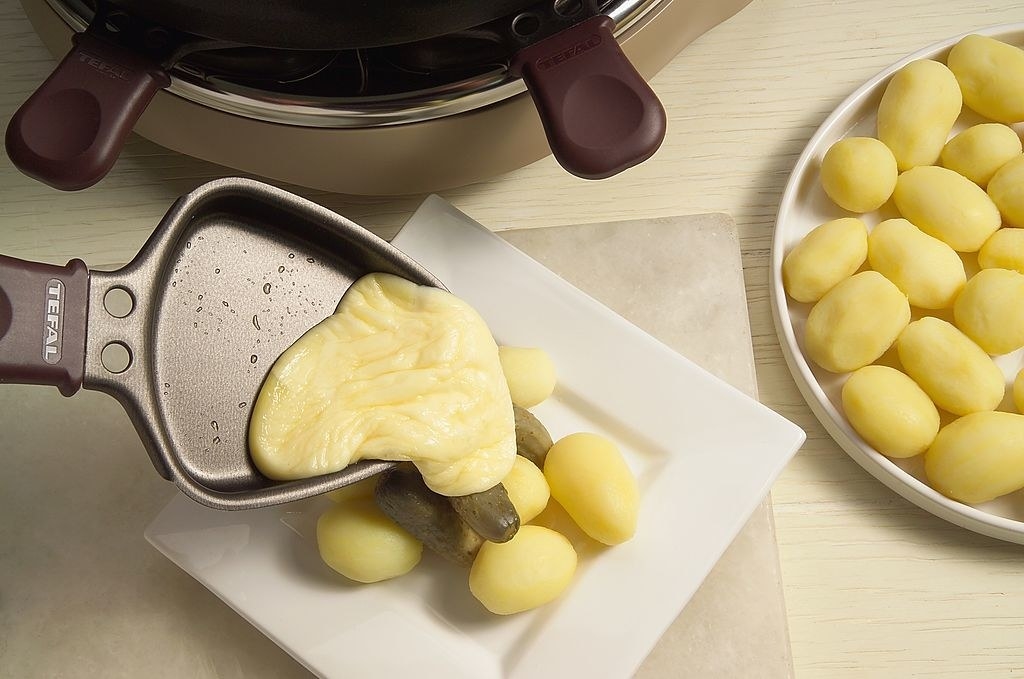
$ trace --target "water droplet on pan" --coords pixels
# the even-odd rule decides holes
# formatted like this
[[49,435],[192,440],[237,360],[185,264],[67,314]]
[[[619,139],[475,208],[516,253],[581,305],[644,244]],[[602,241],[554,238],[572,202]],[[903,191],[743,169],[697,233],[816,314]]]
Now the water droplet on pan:
[[278,269],[278,273],[283,273],[285,270],[285,266],[281,265]]
[[265,283],[263,287],[263,291],[265,294],[269,294],[271,290],[271,286],[272,287],[270,283]]
[[219,431],[219,424],[216,420],[212,420],[210,424],[212,428],[216,431]]
[[252,322],[255,328],[255,329],[259,330],[261,329],[259,323],[258,315],[254,315],[252,319]]
[[315,263],[315,259],[311,257],[310,257],[305,260],[309,263]]
[[197,313],[202,311],[203,309],[203,307],[202,306],[198,306],[196,310]]
[[252,356],[251,354],[250,361],[253,365],[254,364],[257,362],[258,358],[258,356],[254,354]]
[[221,440],[219,436],[217,436],[213,438],[213,443],[214,445],[218,445],[221,441]]
[[295,256],[294,253],[289,253],[288,258],[290,259],[294,259]]

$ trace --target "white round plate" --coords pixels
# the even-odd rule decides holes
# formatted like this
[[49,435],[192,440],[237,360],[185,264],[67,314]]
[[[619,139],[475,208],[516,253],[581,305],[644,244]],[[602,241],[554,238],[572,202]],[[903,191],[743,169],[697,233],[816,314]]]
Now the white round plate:
[[[820,162],[828,148],[839,139],[850,136],[876,136],[876,108],[891,74],[912,60],[927,58],[944,62],[950,48],[963,36],[959,35],[909,55],[869,80],[837,107],[816,132],[797,161],[780,203],[772,245],[770,292],[774,320],[784,355],[798,386],[811,409],[837,443],[857,462],[889,488],[927,511],[960,526],[998,539],[1024,544],[1024,490],[981,505],[968,505],[946,498],[927,484],[920,456],[906,460],[890,460],[868,445],[849,425],[842,412],[840,392],[846,375],[836,375],[820,369],[804,356],[803,329],[811,305],[797,303],[787,297],[783,289],[781,267],[784,256],[808,232],[823,222],[843,216],[857,216],[842,210],[830,201],[819,185]],[[1018,46],[1024,45],[1024,22],[993,27],[969,32],[987,35]],[[1008,384],[1024,365],[1024,350],[995,359],[1006,375]],[[891,202],[878,211],[861,216],[870,227],[884,219],[897,216]],[[952,134],[983,119],[965,108]],[[1013,410],[1009,394],[1000,409]]]

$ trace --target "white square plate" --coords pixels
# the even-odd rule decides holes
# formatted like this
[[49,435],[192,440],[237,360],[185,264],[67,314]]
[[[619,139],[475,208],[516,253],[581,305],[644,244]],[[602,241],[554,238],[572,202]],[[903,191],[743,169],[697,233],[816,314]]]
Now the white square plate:
[[428,554],[412,573],[392,581],[370,585],[350,585],[318,561],[313,527],[317,516],[329,501],[321,498],[254,512],[224,512],[207,509],[179,495],[148,526],[145,537],[160,551],[203,584],[312,671],[325,677],[386,677],[408,675],[454,679],[540,679],[544,677],[626,677],[633,673],[715,564],[804,440],[801,429],[676,353],[563,280],[439,198],[430,197],[393,241],[482,314],[501,344],[544,347],[560,372],[555,395],[533,410],[556,438],[581,430],[605,434],[617,442],[640,481],[642,505],[637,537],[622,546],[580,554],[580,568],[567,594],[541,609],[510,617],[491,616],[468,593],[466,573]]

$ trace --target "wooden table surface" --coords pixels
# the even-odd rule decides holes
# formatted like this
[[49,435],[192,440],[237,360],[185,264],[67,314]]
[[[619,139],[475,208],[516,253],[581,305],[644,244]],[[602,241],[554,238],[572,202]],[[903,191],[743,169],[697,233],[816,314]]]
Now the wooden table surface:
[[[854,464],[825,433],[799,394],[783,360],[770,315],[767,288],[769,254],[776,207],[789,172],[815,128],[858,85],[903,55],[955,34],[990,25],[1024,21],[1024,9],[1004,0],[757,0],[690,46],[652,81],[668,110],[669,132],[663,148],[650,161],[613,179],[591,184],[564,174],[550,158],[508,175],[442,194],[474,218],[496,230],[722,211],[731,214],[739,225],[761,400],[807,430],[809,440],[774,488],[773,494],[795,669],[798,678],[936,677],[1014,677],[1024,675],[1024,548],[973,534],[938,520],[892,493]],[[0,165],[0,253],[59,263],[78,256],[93,266],[124,263],[136,252],[173,199],[204,180],[233,173],[224,168],[176,154],[133,136],[112,174],[98,186],[80,193],[58,193],[22,176],[4,158]],[[3,124],[54,65],[14,0],[0,0],[0,114]],[[392,198],[353,197],[286,187],[326,205],[387,237],[396,232],[423,196]]]

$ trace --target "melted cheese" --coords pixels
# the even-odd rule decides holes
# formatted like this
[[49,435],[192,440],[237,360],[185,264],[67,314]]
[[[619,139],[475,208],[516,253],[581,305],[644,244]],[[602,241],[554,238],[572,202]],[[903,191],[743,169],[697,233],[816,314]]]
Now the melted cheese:
[[275,362],[256,401],[249,429],[250,454],[258,469],[270,479],[287,480],[335,472],[360,459],[411,461],[418,467],[430,489],[452,497],[486,490],[499,482],[511,468],[516,452],[512,404],[494,340],[482,318],[467,303],[440,289],[420,286],[391,274],[370,274],[357,281],[345,294],[336,312],[306,333]]

